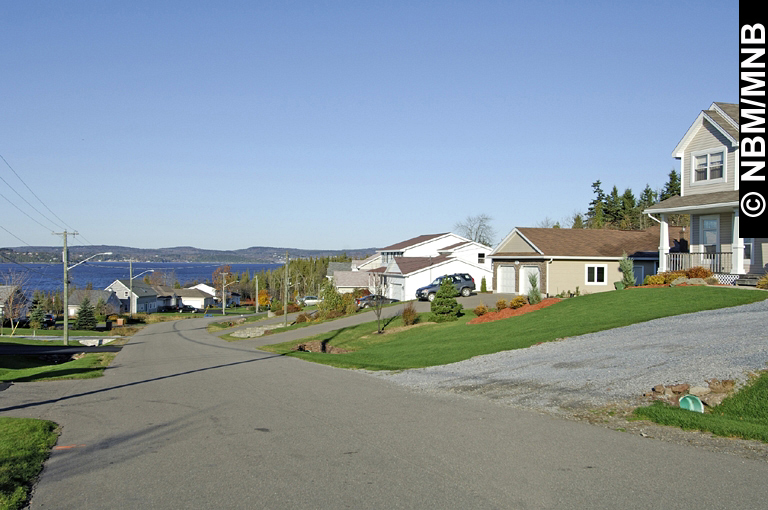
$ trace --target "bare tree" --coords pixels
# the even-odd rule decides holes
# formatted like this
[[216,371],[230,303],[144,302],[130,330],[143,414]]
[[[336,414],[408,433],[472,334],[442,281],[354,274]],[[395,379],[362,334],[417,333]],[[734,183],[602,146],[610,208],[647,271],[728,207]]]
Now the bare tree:
[[462,222],[455,223],[454,229],[458,234],[471,240],[488,246],[492,246],[496,235],[495,231],[491,225],[492,218],[485,214],[481,214],[474,216],[469,216]]
[[377,318],[378,335],[382,333],[381,321],[381,317],[384,301],[383,297],[385,297],[388,287],[385,276],[379,273],[369,273],[369,290],[373,292],[373,297],[371,301],[371,306]]
[[6,318],[10,320],[11,330],[11,337],[15,332],[20,320],[26,316],[26,309],[28,300],[23,290],[29,279],[27,272],[19,272],[9,271],[1,276],[4,284],[0,288],[0,309],[2,309],[2,315],[0,319],[1,324]]

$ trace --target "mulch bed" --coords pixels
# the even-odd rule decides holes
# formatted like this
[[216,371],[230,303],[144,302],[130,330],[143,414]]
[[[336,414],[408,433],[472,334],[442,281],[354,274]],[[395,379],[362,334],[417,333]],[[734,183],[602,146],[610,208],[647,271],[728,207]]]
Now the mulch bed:
[[487,313],[468,322],[468,324],[472,324],[485,323],[510,318],[528,313],[553,305],[562,300],[558,298],[547,298],[535,305],[528,304],[516,309],[506,308],[500,311]]

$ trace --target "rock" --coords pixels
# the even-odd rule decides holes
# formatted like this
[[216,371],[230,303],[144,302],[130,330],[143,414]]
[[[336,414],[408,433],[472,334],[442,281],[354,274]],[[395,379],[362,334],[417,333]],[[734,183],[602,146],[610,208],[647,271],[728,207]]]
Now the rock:
[[656,393],[663,394],[665,390],[665,386],[660,384],[661,385],[657,385],[652,388],[652,391]]
[[701,398],[702,403],[703,403],[709,407],[714,407],[720,404],[728,395],[724,393],[709,393]]
[[685,283],[689,285],[707,285],[707,283],[704,279],[700,278],[689,278]]
[[689,394],[699,397],[701,397],[713,391],[709,388],[704,387],[700,386],[693,386],[695,387],[691,387],[688,391]]
[[712,392],[723,393],[727,393],[733,390],[735,386],[734,380],[719,380],[714,378],[707,381],[710,389]]
[[689,390],[690,386],[691,385],[687,384],[683,383],[684,384],[679,384],[671,386],[668,388],[675,394],[681,394],[685,393]]
[[683,276],[678,278],[673,281],[669,284],[673,287],[679,285],[688,283],[688,278],[687,278]]

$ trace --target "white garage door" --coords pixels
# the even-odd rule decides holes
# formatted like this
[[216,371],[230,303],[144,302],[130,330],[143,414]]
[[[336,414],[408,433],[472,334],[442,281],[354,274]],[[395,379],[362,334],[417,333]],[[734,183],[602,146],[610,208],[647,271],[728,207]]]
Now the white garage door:
[[403,285],[398,283],[392,283],[390,288],[391,290],[390,294],[390,298],[395,299],[402,301],[403,299]]
[[515,266],[500,266],[497,270],[497,275],[499,282],[497,292],[506,293],[512,293],[516,292],[515,279]]
[[536,275],[537,283],[540,291],[541,289],[541,279],[539,267],[535,266],[524,266],[521,270],[521,285],[522,287],[521,294],[527,295],[531,289],[530,276],[532,274]]

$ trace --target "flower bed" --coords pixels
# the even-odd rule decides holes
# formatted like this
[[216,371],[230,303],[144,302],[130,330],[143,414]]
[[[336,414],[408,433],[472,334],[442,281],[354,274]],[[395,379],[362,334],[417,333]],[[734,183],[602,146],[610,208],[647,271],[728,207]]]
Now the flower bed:
[[527,304],[517,309],[506,308],[502,310],[485,314],[468,322],[468,324],[474,324],[490,322],[504,319],[525,314],[531,312],[550,306],[562,300],[558,298],[548,298],[535,305],[531,305]]

